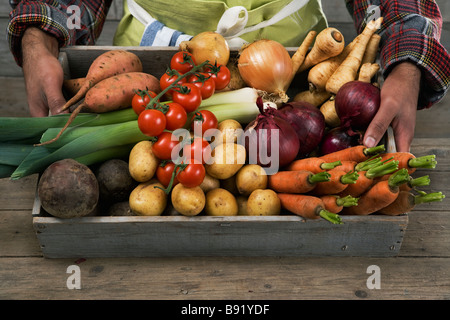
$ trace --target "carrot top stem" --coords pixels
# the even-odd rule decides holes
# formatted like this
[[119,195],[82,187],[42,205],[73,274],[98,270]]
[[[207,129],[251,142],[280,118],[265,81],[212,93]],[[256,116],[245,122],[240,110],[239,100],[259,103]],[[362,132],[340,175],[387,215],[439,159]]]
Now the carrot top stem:
[[405,168],[403,168],[395,172],[389,177],[388,181],[388,185],[391,187],[397,187],[400,185],[408,182],[410,177],[407,169]]
[[341,161],[339,159],[338,161],[332,162],[325,162],[320,165],[320,168],[324,170],[330,170],[338,166],[342,165]]
[[383,145],[379,145],[374,147],[369,148],[365,148],[363,152],[366,156],[376,155],[380,153],[385,152],[385,146]]
[[383,157],[376,157],[376,155],[375,155],[366,160],[359,163],[355,166],[355,171],[366,171],[371,168],[380,164],[381,164],[382,158]]
[[428,186],[430,183],[431,182],[429,176],[427,175],[421,177],[415,178],[410,177],[410,180],[407,182],[410,187],[413,188],[421,186]]
[[348,195],[344,197],[337,197],[336,202],[336,203],[338,206],[347,207],[356,206],[358,203],[359,198],[356,198],[350,195]]
[[319,216],[328,221],[334,224],[343,224],[341,217],[337,214],[331,212],[324,209],[320,209],[320,210],[318,213]]
[[323,171],[309,176],[308,179],[309,183],[314,184],[320,182],[322,182],[329,181],[331,176],[329,172]]
[[356,171],[351,171],[342,176],[340,180],[342,184],[352,184],[356,183],[357,179],[358,179],[359,175]]
[[414,196],[414,204],[416,205],[424,203],[432,202],[437,201],[442,201],[445,197],[446,196],[441,193],[443,192],[435,192],[433,193],[427,193],[429,194],[424,193]]
[[369,178],[373,178],[380,177],[384,175],[392,173],[398,169],[398,167],[399,161],[394,160],[396,161],[391,161],[384,163],[380,162],[380,164],[373,167],[367,170],[365,175]]
[[428,156],[424,156],[415,158],[411,158],[408,162],[408,166],[412,168],[423,168],[434,169],[437,163],[435,159],[435,155],[426,155]]

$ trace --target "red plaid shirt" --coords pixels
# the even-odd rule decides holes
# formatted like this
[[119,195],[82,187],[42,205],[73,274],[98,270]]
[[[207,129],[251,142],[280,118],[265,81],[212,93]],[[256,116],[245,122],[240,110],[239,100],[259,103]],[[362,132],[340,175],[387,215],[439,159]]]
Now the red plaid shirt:
[[[352,14],[357,31],[361,32],[364,27],[368,7],[372,5],[377,6],[384,19],[380,31],[381,39],[380,62],[383,75],[387,76],[394,65],[399,62],[406,61],[413,62],[422,69],[422,84],[419,96],[419,109],[429,107],[441,99],[448,92],[450,75],[450,59],[449,54],[439,41],[442,27],[442,17],[437,4],[433,1],[405,0],[398,1],[388,0],[345,0],[348,10]],[[18,64],[21,65],[21,37],[27,26],[34,25],[54,36],[58,39],[61,47],[71,45],[93,45],[100,34],[109,8],[113,0],[61,0],[57,1],[47,0],[40,1],[10,0],[11,5],[14,9],[10,14],[10,22],[8,26],[8,37],[10,48]],[[66,8],[75,4],[80,10],[80,23],[79,28],[69,28],[67,22],[74,13]]]

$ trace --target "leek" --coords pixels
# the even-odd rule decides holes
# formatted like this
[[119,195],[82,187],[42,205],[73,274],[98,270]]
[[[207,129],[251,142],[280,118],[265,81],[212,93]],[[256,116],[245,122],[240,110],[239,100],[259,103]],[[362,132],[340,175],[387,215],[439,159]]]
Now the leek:
[[224,91],[215,93],[207,99],[202,100],[200,107],[202,110],[206,107],[235,103],[252,103],[256,104],[257,99],[259,95],[257,90],[253,88],[249,87],[244,87],[244,88],[228,91]]

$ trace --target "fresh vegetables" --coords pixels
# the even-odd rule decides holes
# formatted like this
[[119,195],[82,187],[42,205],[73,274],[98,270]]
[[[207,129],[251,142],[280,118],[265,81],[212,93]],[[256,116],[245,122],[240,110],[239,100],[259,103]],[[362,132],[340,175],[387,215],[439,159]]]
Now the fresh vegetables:
[[329,58],[334,57],[338,55],[343,51],[345,44],[344,38],[341,32],[335,28],[329,27],[318,33],[313,46],[311,50],[306,57],[298,72],[301,72]]
[[243,79],[248,86],[255,88],[273,96],[276,101],[287,102],[288,98],[286,94],[286,86],[290,83],[293,67],[291,58],[285,47],[278,42],[271,40],[262,39],[254,42],[243,48],[239,56],[238,65],[239,71]]
[[280,200],[282,207],[287,210],[304,218],[309,219],[317,219],[322,218],[334,224],[342,224],[342,220],[339,215],[326,210],[325,205],[322,200],[318,197],[313,196],[309,195],[299,194],[279,193],[278,196]]
[[214,64],[227,65],[230,55],[229,47],[226,41],[223,36],[215,32],[211,31],[207,31],[198,34],[188,41],[184,41],[180,43],[179,47],[181,51],[186,51],[190,53],[194,56],[195,60],[198,64],[208,61]]
[[137,72],[142,72],[143,69],[141,61],[134,53],[124,50],[111,50],[102,54],[93,61],[81,86],[78,90],[75,96],[72,97],[61,109],[61,111],[67,109],[84,97],[88,90],[101,81],[122,73]]
[[325,133],[325,120],[323,115],[319,109],[308,103],[304,102],[296,102],[295,101],[282,105],[276,114],[286,120],[293,128],[295,130],[299,140],[299,148],[298,155],[301,157],[305,157],[315,149],[316,149],[322,140]]
[[245,129],[245,145],[251,161],[265,167],[282,167],[294,160],[298,153],[300,147],[300,143],[297,134],[291,124],[276,114],[277,109],[269,107],[265,109],[262,104],[262,100],[258,100],[258,106],[260,113],[256,119],[249,123]]
[[356,130],[362,130],[366,129],[379,109],[381,100],[380,93],[380,89],[370,83],[359,81],[350,81],[342,86],[335,96],[335,106],[336,112],[340,120],[341,127]]

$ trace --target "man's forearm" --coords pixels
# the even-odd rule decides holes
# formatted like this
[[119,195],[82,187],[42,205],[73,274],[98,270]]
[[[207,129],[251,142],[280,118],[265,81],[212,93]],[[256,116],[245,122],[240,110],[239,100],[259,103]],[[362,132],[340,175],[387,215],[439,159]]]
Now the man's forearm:
[[58,57],[59,51],[59,45],[57,39],[52,36],[47,34],[43,31],[35,27],[28,27],[25,31],[22,40],[22,58],[25,63],[36,54],[40,54],[44,52],[53,55],[54,57]]

